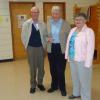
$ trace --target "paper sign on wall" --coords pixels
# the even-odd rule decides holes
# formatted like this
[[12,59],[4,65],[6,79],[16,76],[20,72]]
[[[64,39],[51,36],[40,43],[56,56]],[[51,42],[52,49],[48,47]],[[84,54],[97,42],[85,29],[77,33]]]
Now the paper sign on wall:
[[27,15],[19,15],[17,16],[18,22],[18,28],[22,28],[23,23],[27,20]]
[[3,21],[3,17],[1,16],[0,16],[0,23],[1,25]]

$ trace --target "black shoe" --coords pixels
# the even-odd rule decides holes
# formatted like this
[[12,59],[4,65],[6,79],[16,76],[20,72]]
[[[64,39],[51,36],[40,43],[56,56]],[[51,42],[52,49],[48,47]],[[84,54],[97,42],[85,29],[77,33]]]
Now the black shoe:
[[61,91],[61,95],[63,96],[66,96],[66,91]]
[[82,96],[76,96],[72,95],[68,97],[70,98],[68,99],[72,99],[79,98]]
[[30,92],[31,94],[35,93],[35,88],[30,88]]
[[57,90],[58,88],[57,89],[52,88],[48,89],[47,93],[48,92],[49,93],[51,93]]
[[41,91],[45,91],[45,87],[42,85],[37,85],[37,86]]

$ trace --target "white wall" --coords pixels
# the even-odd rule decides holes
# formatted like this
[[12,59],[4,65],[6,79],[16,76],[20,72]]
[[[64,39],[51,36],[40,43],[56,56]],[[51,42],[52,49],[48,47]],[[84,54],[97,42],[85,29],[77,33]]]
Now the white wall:
[[73,8],[76,3],[79,7],[88,6],[95,4],[98,0],[0,0],[0,60],[7,59],[12,59],[13,57],[12,43],[12,39],[11,26],[10,18],[9,5],[9,1],[19,1],[17,2],[25,1],[25,2],[29,1],[27,2],[32,1],[36,3],[36,4],[40,9],[40,19],[43,20],[43,2],[65,2],[66,4],[66,19],[67,19],[69,23],[73,23]]
[[9,10],[9,4],[7,0],[0,0],[0,60],[7,59],[12,59],[13,57],[12,46],[12,42],[11,27],[10,17]]

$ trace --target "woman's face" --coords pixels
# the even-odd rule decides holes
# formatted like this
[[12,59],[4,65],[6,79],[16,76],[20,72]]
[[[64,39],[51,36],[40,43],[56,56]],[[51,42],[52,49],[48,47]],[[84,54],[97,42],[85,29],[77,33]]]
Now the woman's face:
[[75,23],[76,27],[81,28],[85,25],[86,21],[86,19],[84,17],[80,16],[75,18]]

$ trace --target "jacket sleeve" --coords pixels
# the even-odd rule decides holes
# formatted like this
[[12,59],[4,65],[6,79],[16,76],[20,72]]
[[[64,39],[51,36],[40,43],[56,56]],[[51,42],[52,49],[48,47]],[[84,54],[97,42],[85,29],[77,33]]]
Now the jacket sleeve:
[[26,48],[27,35],[27,27],[28,29],[27,24],[25,21],[22,26],[21,39],[24,46]]
[[68,59],[69,61],[68,56],[69,43],[71,35],[71,29],[70,31],[66,42],[65,55],[65,59]]
[[67,38],[69,34],[70,33],[71,27],[69,23],[67,21],[66,24],[66,28]]
[[[44,38],[43,36],[44,40],[46,46],[47,48],[47,39],[46,41],[47,35],[48,33],[46,24],[44,24],[44,28],[45,26],[44,31]],[[46,49],[46,48],[45,47],[45,49]]]
[[92,66],[93,57],[94,53],[95,43],[95,38],[94,33],[92,29],[91,28],[87,34],[87,50],[85,63],[85,67],[89,68],[90,67]]
[[67,40],[65,51],[65,59],[68,59],[68,42]]

